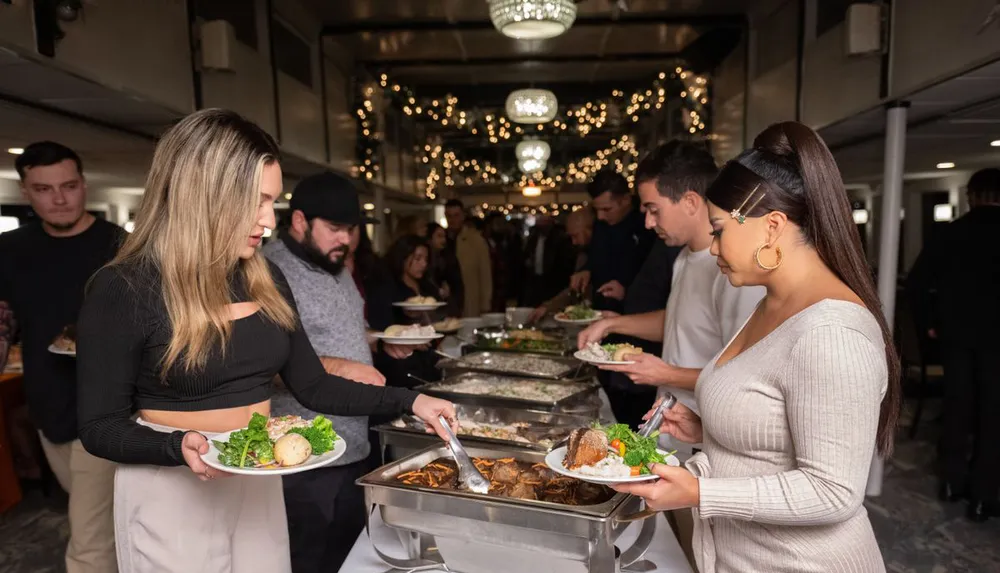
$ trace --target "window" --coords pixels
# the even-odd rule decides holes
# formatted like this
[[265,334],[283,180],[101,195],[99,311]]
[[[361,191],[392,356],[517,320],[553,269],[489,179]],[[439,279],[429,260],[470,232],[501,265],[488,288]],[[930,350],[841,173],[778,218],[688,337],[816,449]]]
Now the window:
[[205,21],[218,20],[225,20],[233,26],[235,34],[237,40],[255,49],[258,48],[256,11],[247,7],[245,0],[196,0],[194,4],[195,8],[195,16]]
[[310,88],[313,88],[312,51],[311,46],[296,33],[279,21],[272,18],[271,32],[274,51],[275,63],[278,69]]

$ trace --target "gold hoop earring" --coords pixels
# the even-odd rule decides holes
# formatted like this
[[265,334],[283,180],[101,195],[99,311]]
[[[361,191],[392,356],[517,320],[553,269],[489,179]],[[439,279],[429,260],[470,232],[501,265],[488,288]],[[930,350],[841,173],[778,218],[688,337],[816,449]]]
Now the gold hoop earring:
[[776,262],[771,266],[766,265],[761,262],[760,255],[762,250],[769,246],[765,243],[757,248],[754,256],[756,264],[762,269],[768,271],[772,271],[776,269],[781,265],[782,259],[782,253],[780,247],[775,247],[776,258]]

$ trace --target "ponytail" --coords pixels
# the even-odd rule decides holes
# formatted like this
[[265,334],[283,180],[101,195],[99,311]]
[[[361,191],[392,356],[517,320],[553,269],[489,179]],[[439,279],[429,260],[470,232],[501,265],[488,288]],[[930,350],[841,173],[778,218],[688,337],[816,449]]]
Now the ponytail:
[[815,131],[798,122],[785,122],[772,126],[755,139],[754,146],[793,161],[802,180],[805,201],[807,205],[807,224],[803,226],[808,239],[824,262],[863,302],[879,323],[884,340],[888,374],[886,393],[881,405],[876,445],[880,454],[887,457],[892,451],[901,401],[900,364],[892,338],[892,332],[884,315],[871,270],[864,256],[860,236],[853,220],[851,208],[836,162],[828,148]]

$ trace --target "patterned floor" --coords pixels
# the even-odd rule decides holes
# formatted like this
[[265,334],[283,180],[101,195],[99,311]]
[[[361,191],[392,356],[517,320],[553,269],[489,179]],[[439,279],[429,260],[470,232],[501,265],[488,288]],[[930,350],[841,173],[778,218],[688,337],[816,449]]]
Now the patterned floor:
[[[924,424],[917,440],[899,439],[895,457],[887,467],[882,497],[868,499],[866,504],[889,571],[893,573],[1000,573],[1000,519],[994,519],[984,524],[974,524],[963,518],[964,504],[941,504],[936,497],[936,481],[932,472],[934,449],[931,440],[934,429],[933,421]],[[0,516],[0,573],[58,573],[64,571],[62,556],[68,532],[65,510],[66,498],[60,493],[46,499],[39,491],[28,491],[25,501],[12,511]],[[930,411],[925,419],[932,420],[936,414]]]

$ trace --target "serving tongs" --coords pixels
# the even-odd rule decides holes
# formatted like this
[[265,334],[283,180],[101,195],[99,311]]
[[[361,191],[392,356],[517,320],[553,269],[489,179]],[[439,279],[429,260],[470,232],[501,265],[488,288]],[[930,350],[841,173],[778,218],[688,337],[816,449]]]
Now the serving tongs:
[[448,422],[442,415],[437,418],[448,437],[447,444],[452,453],[457,465],[459,487],[480,494],[485,494],[489,492],[490,483],[475,466],[470,457],[455,435]]
[[[652,415],[646,423],[642,425],[637,433],[642,437],[648,437],[659,428],[662,423],[665,412],[673,407],[677,402],[677,398],[670,393],[666,393],[663,398],[654,410]],[[660,512],[648,507],[638,512],[618,517],[616,521],[620,523],[625,523],[643,520]]]

